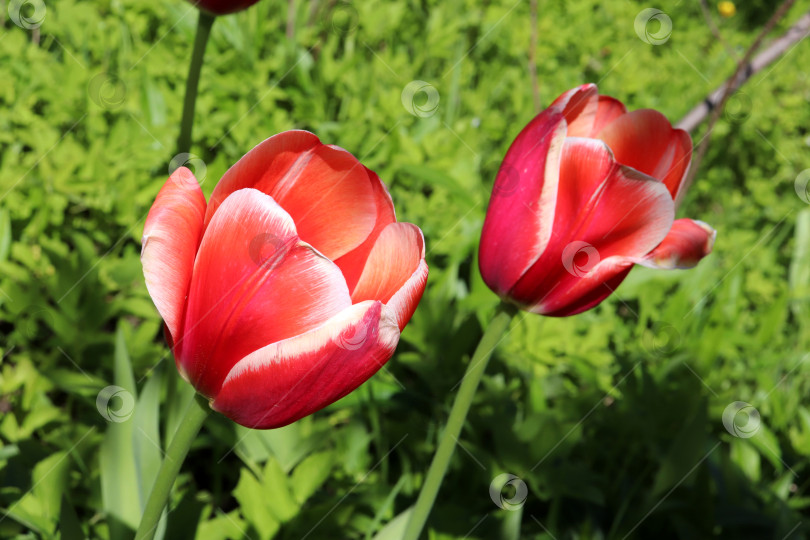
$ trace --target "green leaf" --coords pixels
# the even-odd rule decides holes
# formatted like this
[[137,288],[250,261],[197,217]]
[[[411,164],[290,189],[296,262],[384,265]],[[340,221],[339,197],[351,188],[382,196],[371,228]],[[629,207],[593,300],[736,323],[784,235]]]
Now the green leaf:
[[72,503],[66,494],[63,494],[61,501],[61,510],[59,522],[60,540],[82,540],[87,537],[81,526]]
[[[123,421],[108,422],[107,429],[99,451],[101,479],[102,506],[107,516],[111,540],[129,539],[139,523],[141,513],[140,478],[136,465],[135,451],[133,443],[135,424],[130,418]],[[136,397],[134,378],[121,324],[118,328],[115,341],[114,362],[115,384]]]
[[320,452],[311,455],[304,459],[294,470],[291,479],[292,487],[295,497],[299,504],[302,504],[317,491],[330,476],[335,457],[333,452]]
[[[249,470],[243,468],[240,472],[239,482],[234,490],[233,495],[239,503],[241,513],[263,538],[271,538],[280,527],[279,520],[274,517],[271,508],[275,501],[269,497],[264,487]],[[205,531],[201,529],[201,534]]]
[[375,535],[373,540],[400,540],[403,536],[414,507],[410,507],[398,515],[388,523]]
[[11,236],[11,225],[9,213],[6,209],[0,209],[0,261],[6,260],[10,250],[12,237]]

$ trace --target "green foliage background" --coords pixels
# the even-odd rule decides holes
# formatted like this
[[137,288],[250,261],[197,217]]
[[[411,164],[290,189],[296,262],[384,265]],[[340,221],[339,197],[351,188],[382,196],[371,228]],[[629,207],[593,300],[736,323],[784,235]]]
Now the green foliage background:
[[[810,210],[794,188],[798,174],[810,167],[810,41],[804,41],[742,88],[717,126],[708,155],[680,213],[711,223],[719,231],[714,253],[692,271],[667,273],[638,268],[610,299],[594,310],[570,319],[520,316],[490,364],[429,523],[428,538],[806,538],[809,529],[810,369]],[[419,490],[465,365],[497,300],[477,275],[476,246],[494,174],[509,143],[535,112],[527,63],[531,29],[528,1],[392,0],[377,2],[294,2],[293,37],[287,39],[288,2],[263,0],[251,9],[216,21],[203,72],[191,164],[208,195],[224,171],[256,143],[282,130],[301,127],[351,151],[388,183],[401,220],[416,223],[425,231],[431,275],[425,296],[388,367],[343,401],[284,429],[252,432],[212,414],[188,457],[161,532],[164,538],[396,538]],[[197,12],[181,0],[50,1],[38,37],[0,13],[0,503],[1,538],[131,538],[166,444],[192,394],[174,370],[157,314],[145,290],[138,256],[144,217],[169,171]],[[646,3],[541,0],[536,56],[542,104],[575,85],[591,81],[632,108],[657,108],[676,121],[734,71],[734,60],[709,30],[697,2],[660,2],[673,24],[670,40],[656,47],[639,40],[632,23]],[[762,2],[739,2],[734,18],[721,19],[710,1],[713,16],[736,55],[741,55],[776,6]],[[124,422],[107,422],[95,407],[99,390],[115,383],[137,397],[134,413]],[[425,119],[412,115],[402,105],[401,91],[411,80],[426,80],[440,93],[439,110]],[[516,511],[501,510],[489,497],[490,482],[502,472],[517,475],[529,488],[525,504]],[[749,402],[761,415],[761,425],[751,438],[734,437],[721,423],[722,412],[733,401]],[[810,6],[800,0],[773,35],[779,35]]]

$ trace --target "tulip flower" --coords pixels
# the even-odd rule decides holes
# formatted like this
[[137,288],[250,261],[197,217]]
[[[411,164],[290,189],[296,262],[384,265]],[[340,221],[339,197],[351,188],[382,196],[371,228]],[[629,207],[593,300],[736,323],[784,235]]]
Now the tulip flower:
[[194,5],[199,8],[215,15],[224,15],[243,10],[258,2],[258,0],[188,0]]
[[347,395],[379,370],[390,358],[424,291],[428,272],[422,233],[416,225],[397,222],[392,201],[379,177],[342,148],[322,144],[316,136],[306,131],[290,131],[271,137],[254,148],[224,174],[207,203],[191,171],[182,167],[172,174],[157,196],[145,223],[141,254],[147,288],[165,323],[179,373],[222,414],[249,428],[271,428],[286,425],[318,410]]
[[479,256],[480,271],[486,284],[501,297],[531,312],[554,316],[573,315],[597,306],[619,286],[635,263],[654,268],[690,268],[711,251],[716,232],[703,222],[687,219],[674,220],[677,206],[683,195],[684,182],[691,158],[691,139],[685,131],[673,128],[667,119],[657,111],[646,109],[629,112],[619,100],[598,94],[597,86],[589,83],[564,93],[525,127],[511,145],[498,173],[483,228]]

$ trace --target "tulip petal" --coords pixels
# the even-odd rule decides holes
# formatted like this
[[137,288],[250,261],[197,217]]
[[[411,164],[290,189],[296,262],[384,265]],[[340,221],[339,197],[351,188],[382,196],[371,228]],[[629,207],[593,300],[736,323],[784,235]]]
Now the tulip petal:
[[379,181],[376,175],[370,176],[364,166],[347,151],[335,146],[322,144],[314,134],[304,131],[287,131],[269,138],[255,147],[226,172],[214,190],[206,216],[206,228],[220,204],[234,191],[244,188],[255,188],[269,195],[292,216],[301,239],[313,246],[330,259],[335,260],[361,245],[373,230],[379,214],[376,193]]
[[544,302],[530,307],[529,311],[549,316],[559,317],[576,315],[593,308],[602,302],[616,290],[632,269],[633,262],[623,257],[616,256],[599,262],[583,278],[576,280],[569,280],[560,286],[559,290],[553,290],[544,298]]
[[605,126],[596,136],[607,144],[612,150],[617,161],[663,182],[669,190],[673,199],[680,200],[679,192],[690,163],[692,149],[691,138],[684,130],[673,129],[667,118],[655,110],[643,109],[630,112],[617,118]]
[[425,289],[429,270],[425,261],[421,260],[417,268],[402,287],[393,295],[386,305],[394,311],[401,332],[408,323],[413,315]]
[[501,296],[505,295],[545,249],[551,237],[558,189],[559,163],[566,131],[566,124],[560,112],[552,107],[539,114],[522,130],[508,150],[495,181],[483,227],[479,249],[479,266],[483,279],[491,289]]
[[619,117],[627,113],[626,107],[618,100],[610,96],[600,95],[598,98],[598,106],[595,120],[591,132],[586,136],[593,138],[607,125]]
[[693,268],[702,258],[711,253],[716,236],[716,231],[707,224],[697,220],[685,219],[679,219],[674,222],[670,231],[661,243],[646,256],[636,263],[652,268],[673,269],[684,269]]
[[593,130],[594,123],[597,117],[599,103],[598,89],[595,84],[585,84],[564,93],[553,102],[550,106],[562,111],[568,125],[567,132],[568,137],[590,137]]
[[241,359],[228,374],[218,394],[211,404],[212,408],[244,426],[262,429],[281,427],[310,414],[336,401],[354,390],[380,369],[393,354],[399,339],[399,330],[393,313],[378,301],[367,301],[344,310],[319,327],[305,334],[269,345]]
[[231,194],[221,205],[205,231],[194,268],[182,343],[174,344],[179,366],[199,392],[208,396],[215,395],[228,372],[237,361],[262,347],[312,330],[351,304],[348,290],[339,269],[328,259],[298,238],[292,219],[272,198],[254,189],[244,189]]
[[143,232],[141,257],[147,289],[174,340],[177,336],[181,326],[196,253],[203,231],[203,220],[206,204],[203,194],[193,174],[186,167],[180,167],[171,175],[160,191],[148,214]]
[[352,294],[352,302],[357,303],[367,300],[378,300],[389,305],[396,295],[395,309],[401,330],[407,324],[424,290],[427,277],[427,266],[424,262],[425,253],[423,236],[420,228],[408,223],[394,223],[387,226],[380,235],[369,256],[362,274]]
[[[552,241],[510,292],[509,296],[538,312],[552,314],[582,302],[581,296],[622,273],[631,265],[627,258],[644,256],[666,236],[674,217],[674,204],[665,186],[653,178],[616,163],[603,141],[592,139],[570,138],[565,141],[560,168],[560,180],[565,186],[558,194]],[[609,259],[617,263],[603,266],[597,273],[591,273],[601,262]],[[611,292],[606,291],[596,303]]]
[[370,254],[358,283],[352,294],[352,303],[358,303],[365,300],[378,300],[385,303],[402,287],[416,269],[420,261],[425,258],[424,241],[420,228],[408,223],[393,223],[386,227],[381,233]]
[[396,222],[396,216],[391,196],[383,183],[373,171],[365,169],[372,181],[377,209],[377,216],[374,228],[365,241],[358,247],[334,261],[342,271],[350,292],[353,291],[363,271],[370,253],[382,231],[390,224]]

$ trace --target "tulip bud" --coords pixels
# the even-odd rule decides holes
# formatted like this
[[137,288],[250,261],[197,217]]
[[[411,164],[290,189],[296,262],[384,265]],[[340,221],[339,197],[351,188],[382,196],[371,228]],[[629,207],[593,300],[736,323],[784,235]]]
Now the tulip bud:
[[690,220],[673,220],[691,158],[691,139],[685,131],[673,128],[665,117],[653,109],[628,112],[622,103],[612,97],[598,95],[597,87],[590,83],[564,93],[522,130],[507,152],[493,188],[480,242],[479,265],[484,281],[500,297],[532,312],[555,316],[573,315],[594,307],[614,291],[636,263],[659,268],[690,268],[711,251],[715,233],[707,224]]
[[258,2],[258,0],[189,0],[189,2],[199,8],[215,15],[226,15],[246,9],[254,4]]

